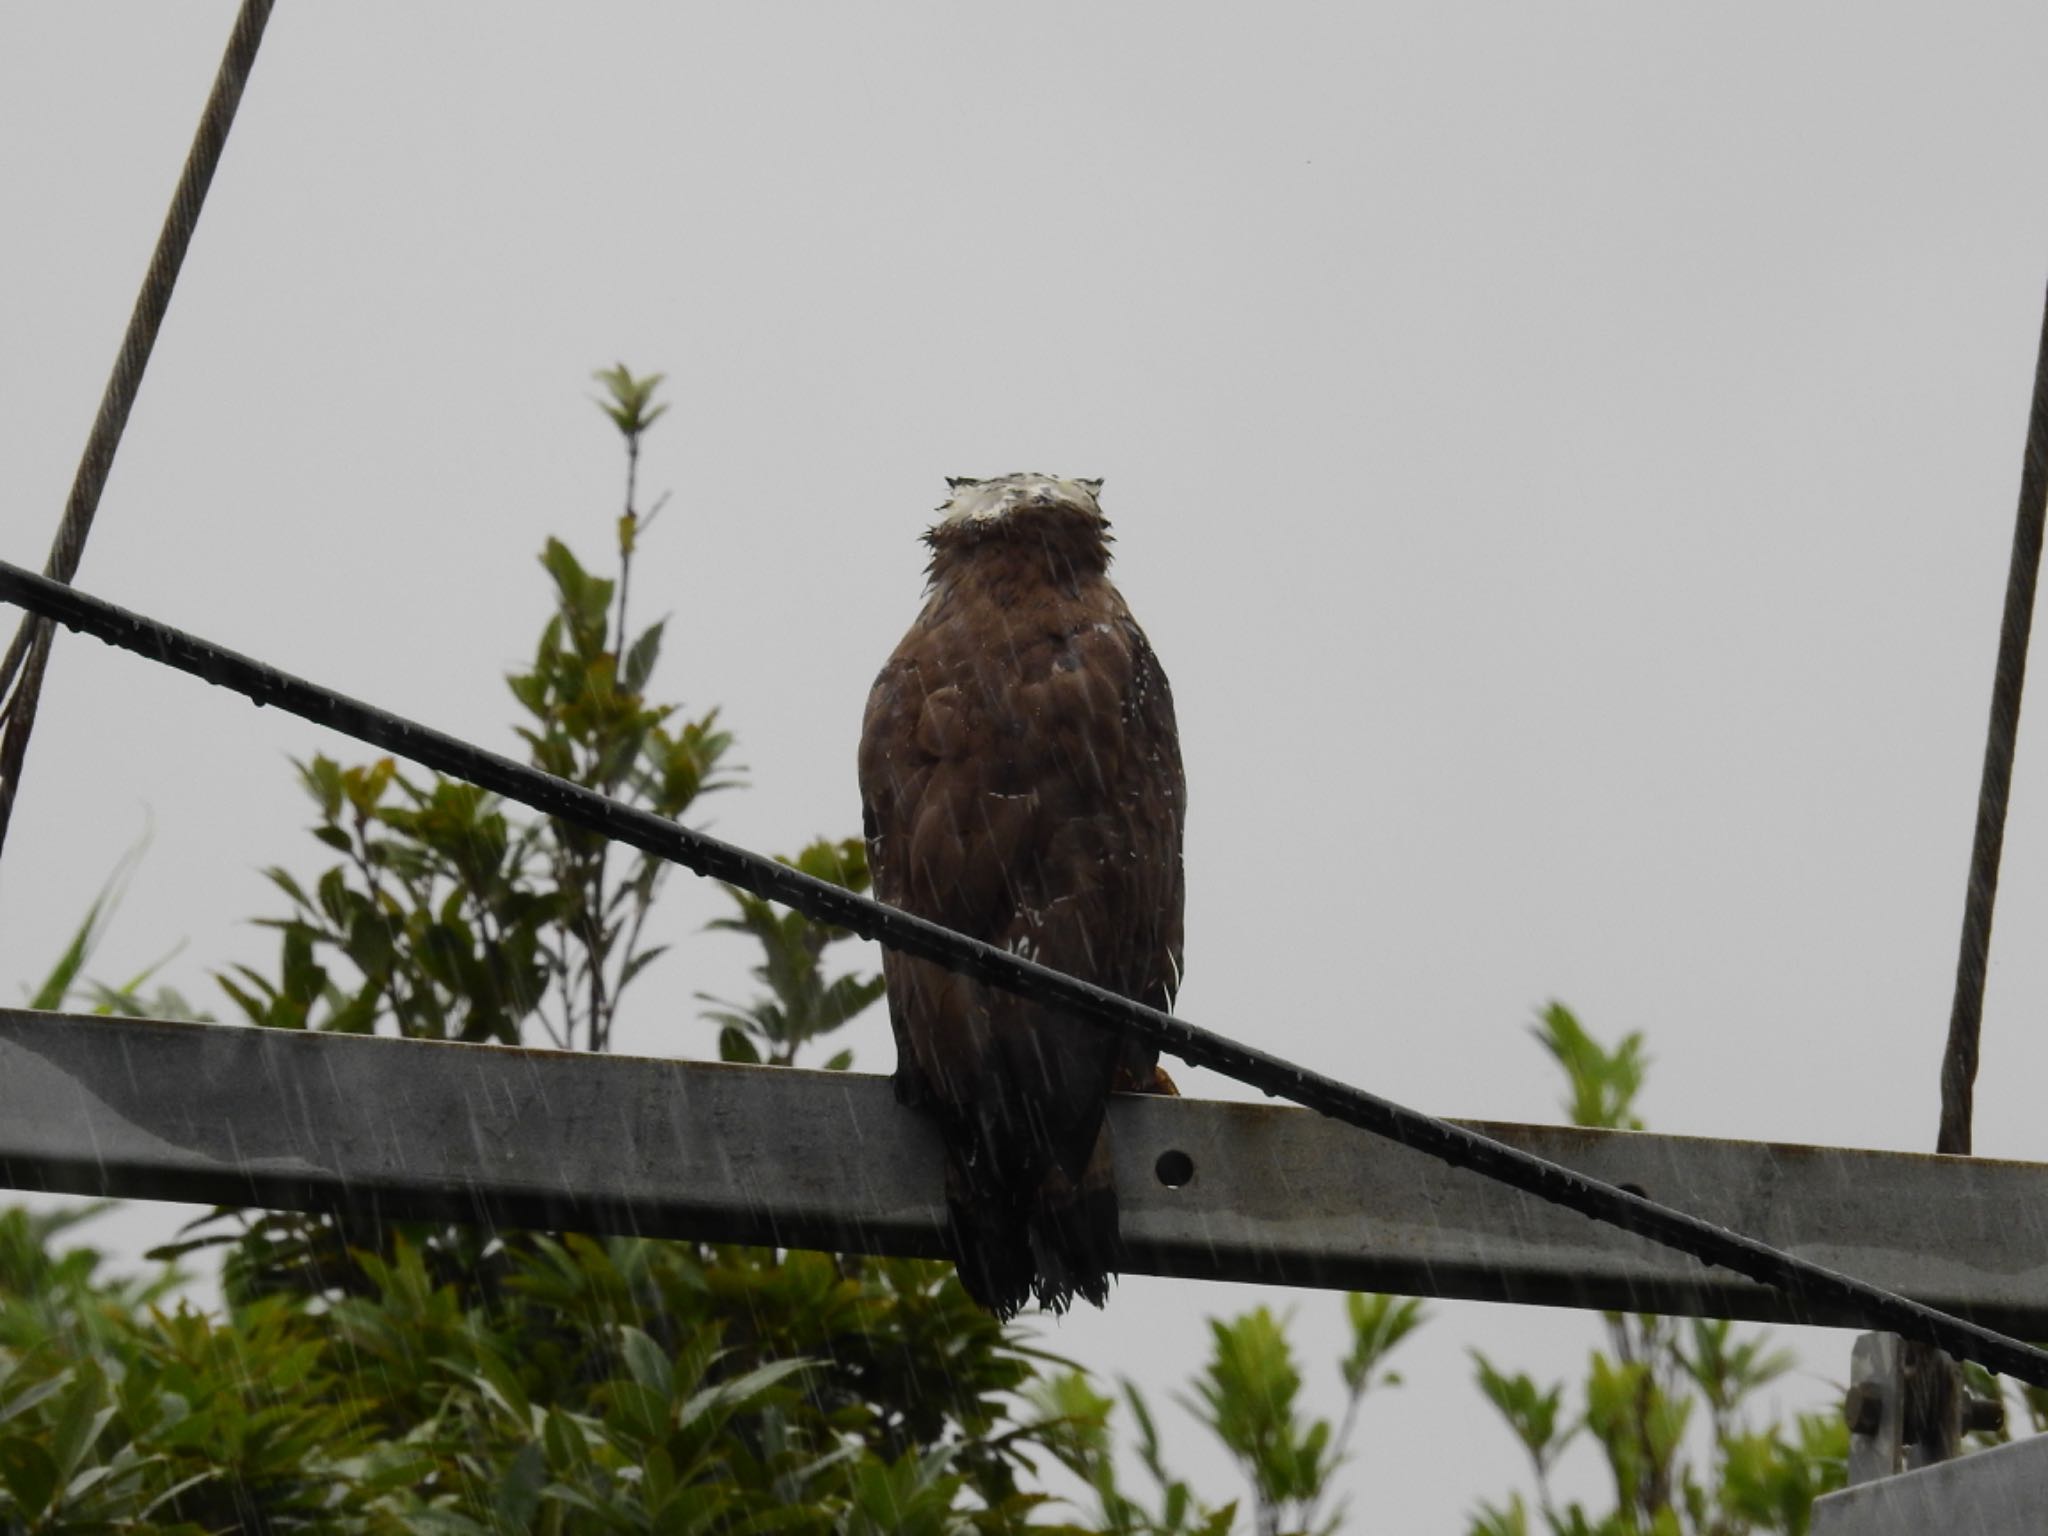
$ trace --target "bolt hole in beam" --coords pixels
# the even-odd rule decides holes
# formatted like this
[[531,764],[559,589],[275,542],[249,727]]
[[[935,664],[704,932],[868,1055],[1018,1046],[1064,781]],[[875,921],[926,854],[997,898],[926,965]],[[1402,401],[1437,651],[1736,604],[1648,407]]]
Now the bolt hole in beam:
[[1644,1199],[1652,1198],[1646,1188],[1642,1184],[1631,1182],[1622,1182],[1618,1187],[1628,1193]]
[[[89,1195],[341,1212],[360,1220],[426,1220],[932,1257],[946,1252],[943,1154],[935,1129],[899,1106],[886,1076],[0,1010],[0,1187]],[[1655,1311],[1863,1327],[1862,1314],[1804,1303],[1401,1146],[1362,1141],[1348,1128],[1299,1108],[1116,1094],[1110,1102],[1128,1273],[1626,1311]],[[2024,1337],[2048,1337],[2048,1227],[2013,1215],[2048,1209],[2048,1164],[1478,1122],[1475,1131],[1597,1178],[1686,1191],[1696,1214]],[[1185,1186],[1166,1184],[1158,1164],[1169,1150],[1185,1158]]]
[[1193,1160],[1185,1151],[1170,1149],[1161,1153],[1155,1163],[1155,1172],[1159,1182],[1167,1188],[1178,1189],[1187,1186],[1194,1179],[1195,1167]]

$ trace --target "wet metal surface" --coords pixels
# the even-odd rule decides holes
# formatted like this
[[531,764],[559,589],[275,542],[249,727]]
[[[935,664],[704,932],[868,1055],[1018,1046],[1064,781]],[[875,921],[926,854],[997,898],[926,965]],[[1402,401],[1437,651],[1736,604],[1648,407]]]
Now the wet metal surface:
[[[0,1010],[0,1185],[82,1194],[311,1209],[915,1255],[943,1253],[940,1154],[936,1134],[897,1105],[883,1077]],[[1601,1308],[1697,1312],[1768,1320],[1846,1322],[1588,1219],[1297,1108],[1126,1097],[1113,1106],[1129,1272]],[[2048,1167],[2008,1162],[1486,1123],[1474,1129],[1986,1325],[2032,1338],[2048,1333]]]
[[1826,1495],[1813,1503],[1811,1536],[1936,1536],[1943,1532],[1962,1536],[2040,1536],[2048,1503],[2048,1437],[2033,1437]]

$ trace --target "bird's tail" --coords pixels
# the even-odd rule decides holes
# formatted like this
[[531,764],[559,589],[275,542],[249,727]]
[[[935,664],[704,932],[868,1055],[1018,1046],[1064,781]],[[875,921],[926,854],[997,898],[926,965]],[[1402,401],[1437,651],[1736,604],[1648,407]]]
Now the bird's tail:
[[1099,1307],[1106,1302],[1110,1281],[1121,1267],[1122,1256],[1109,1127],[1105,1119],[1078,1179],[1053,1159],[1011,1180],[977,1147],[954,1147],[948,1157],[948,1197],[955,1257],[963,1286],[982,1307],[1007,1320],[1033,1297],[1049,1311],[1063,1313],[1077,1296]]

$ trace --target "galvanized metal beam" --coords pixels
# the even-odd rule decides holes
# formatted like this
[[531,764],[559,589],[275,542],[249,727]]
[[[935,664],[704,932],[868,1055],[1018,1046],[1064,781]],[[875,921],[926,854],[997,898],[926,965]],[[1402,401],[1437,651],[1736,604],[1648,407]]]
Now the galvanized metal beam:
[[[881,1077],[0,1010],[0,1185],[23,1189],[701,1239],[919,1256],[943,1254],[943,1206],[938,1141]],[[1302,1110],[1265,1105],[1127,1097],[1112,1106],[1130,1272],[1556,1305],[1847,1324],[1855,1320],[1788,1304],[1778,1293]],[[1474,1129],[1980,1323],[2028,1338],[2048,1333],[2048,1165],[1490,1123]]]
[[1943,1532],[1974,1536],[2040,1536],[2048,1504],[2048,1436],[2035,1436],[1828,1494],[1813,1502],[1811,1536],[1923,1536]]

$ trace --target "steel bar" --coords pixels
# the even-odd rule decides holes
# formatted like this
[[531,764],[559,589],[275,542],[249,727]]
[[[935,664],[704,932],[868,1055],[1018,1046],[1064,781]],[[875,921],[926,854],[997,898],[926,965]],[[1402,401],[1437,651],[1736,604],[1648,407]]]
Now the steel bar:
[[[16,1188],[553,1229],[614,1232],[915,1256],[944,1253],[941,1157],[935,1134],[874,1076],[0,1010],[0,1182]],[[1269,1105],[1126,1097],[1112,1107],[1129,1272],[1500,1301],[1853,1325],[1855,1313],[1802,1302],[1405,1148],[1366,1141],[1309,1112]],[[2048,1335],[2048,1232],[2012,1213],[2048,1208],[2048,1165],[1489,1123],[1483,1133],[1599,1178],[1667,1197],[1824,1264],[1840,1266],[1983,1325],[2035,1337]]]

